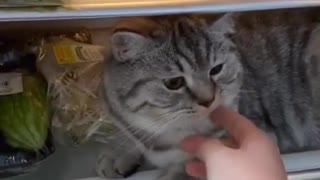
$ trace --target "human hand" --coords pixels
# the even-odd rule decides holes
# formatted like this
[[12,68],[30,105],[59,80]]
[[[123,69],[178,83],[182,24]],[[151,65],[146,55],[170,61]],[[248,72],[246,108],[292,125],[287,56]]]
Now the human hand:
[[216,124],[222,127],[228,131],[232,139],[226,139],[222,140],[206,138],[201,136],[195,136],[187,138],[183,143],[183,149],[187,152],[197,157],[201,161],[192,161],[187,163],[186,170],[189,175],[196,177],[202,177],[207,176],[208,180],[287,180],[287,176],[277,147],[265,133],[259,129],[250,121],[234,111],[219,106],[212,114],[212,118]]

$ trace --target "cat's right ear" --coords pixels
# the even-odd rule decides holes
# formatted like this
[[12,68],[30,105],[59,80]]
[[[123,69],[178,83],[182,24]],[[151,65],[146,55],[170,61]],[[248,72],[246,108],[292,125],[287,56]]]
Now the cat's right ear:
[[146,51],[146,50],[150,43],[150,39],[145,37],[144,36],[137,33],[131,32],[126,32],[118,31],[120,32],[116,32],[112,35],[111,42],[113,56],[119,61],[123,62],[129,60]]
[[233,33],[235,31],[234,22],[234,18],[238,15],[234,13],[227,13],[225,14],[216,20],[211,24],[210,29],[213,31],[211,32],[226,33]]

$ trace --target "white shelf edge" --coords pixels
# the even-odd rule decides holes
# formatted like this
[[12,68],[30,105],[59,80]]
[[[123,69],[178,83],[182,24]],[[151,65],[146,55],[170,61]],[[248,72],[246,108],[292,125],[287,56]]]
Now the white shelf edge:
[[[316,180],[320,179],[320,150],[316,151],[311,151],[298,153],[286,154],[282,155],[282,158],[284,162],[285,168],[288,174],[288,179],[291,180]],[[152,170],[154,171],[150,171],[140,172],[130,177],[122,179],[117,179],[120,180],[154,180],[157,175],[160,172],[156,170]],[[78,179],[76,180],[103,180],[102,178],[94,177],[90,178]],[[107,180],[116,180],[114,179],[104,179]]]
[[318,170],[306,171],[302,172],[292,173],[288,175],[288,180],[316,180],[320,179],[320,169]]
[[88,8],[81,7],[85,5],[66,5],[66,7],[70,6],[79,10],[71,10],[63,9],[55,11],[46,12],[24,11],[0,11],[0,22],[17,21],[26,21],[49,20],[78,19],[87,19],[104,18],[113,17],[132,16],[155,15],[173,14],[184,13],[205,13],[209,12],[214,13],[224,12],[241,11],[262,10],[275,9],[288,8],[309,7],[313,7],[320,6],[320,0],[289,0],[267,1],[269,0],[261,1],[242,1],[235,3],[205,3],[199,4],[195,3],[191,5],[183,5],[167,6],[163,5],[158,7],[131,7],[123,5],[110,8],[105,7],[101,5],[100,9],[98,4],[96,4],[92,7]]
[[290,173],[291,172],[296,172],[310,170],[320,169],[320,150],[316,150],[318,151],[310,151],[298,153],[288,154],[282,155],[283,160],[286,168],[286,171]]

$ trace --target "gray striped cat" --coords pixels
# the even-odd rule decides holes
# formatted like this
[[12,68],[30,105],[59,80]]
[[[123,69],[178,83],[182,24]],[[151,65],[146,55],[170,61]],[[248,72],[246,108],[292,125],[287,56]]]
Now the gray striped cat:
[[135,144],[131,148],[129,153],[116,159],[99,161],[98,170],[101,175],[109,177],[116,176],[124,176],[131,172],[142,159],[156,167],[165,169],[157,180],[179,180],[194,179],[184,173],[183,163],[191,157],[180,150],[180,143],[185,137],[195,134],[218,137],[224,136],[224,131],[216,127],[209,121],[208,116],[211,111],[220,104],[238,111],[252,120],[265,131],[274,134],[279,145],[280,150],[285,153],[312,149],[320,147],[320,110],[320,86],[319,82],[320,64],[320,27],[317,21],[317,9],[301,10],[258,12],[227,14],[219,18],[197,15],[187,16],[151,18],[133,18],[119,24],[112,36],[112,60],[108,63],[105,76],[105,95],[109,110],[115,121]]

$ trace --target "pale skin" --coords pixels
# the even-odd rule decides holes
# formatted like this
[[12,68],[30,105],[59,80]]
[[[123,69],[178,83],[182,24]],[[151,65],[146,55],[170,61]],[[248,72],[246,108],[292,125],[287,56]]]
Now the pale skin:
[[235,179],[240,180],[287,180],[287,176],[277,147],[265,133],[259,129],[250,121],[236,112],[219,106],[212,114],[212,118],[216,124],[226,129],[232,138],[223,140],[211,139],[200,136],[195,136],[187,138],[183,143],[183,149],[200,160],[188,162],[186,166],[186,170],[189,175],[196,177],[207,177],[208,180],[231,180]]

